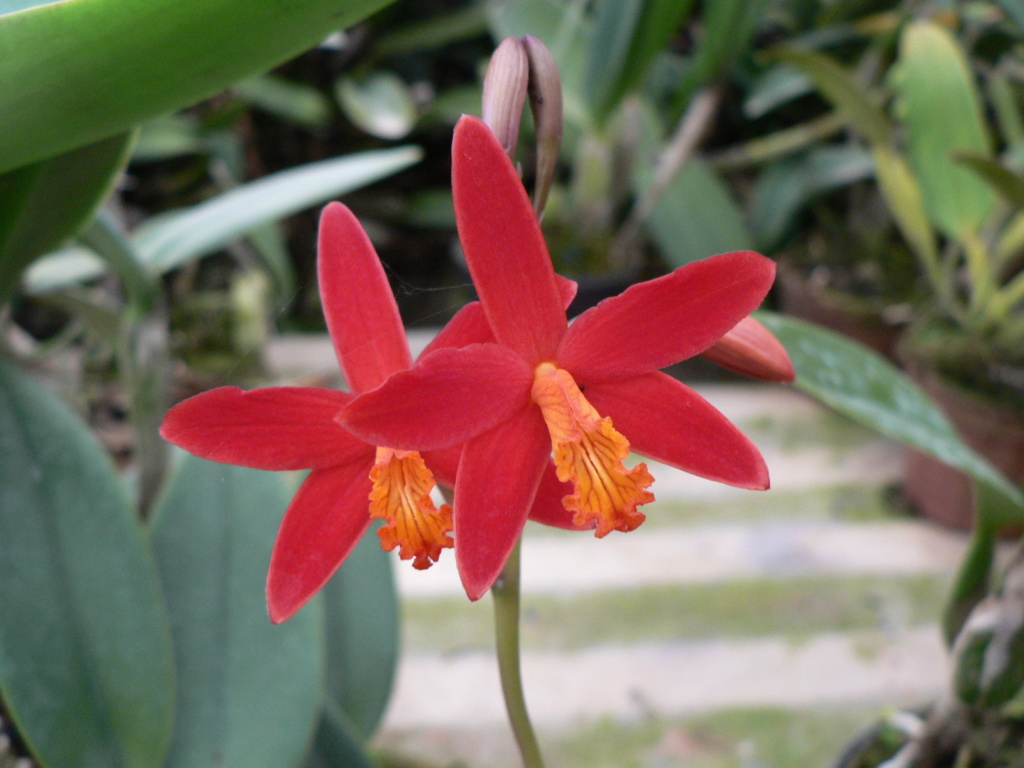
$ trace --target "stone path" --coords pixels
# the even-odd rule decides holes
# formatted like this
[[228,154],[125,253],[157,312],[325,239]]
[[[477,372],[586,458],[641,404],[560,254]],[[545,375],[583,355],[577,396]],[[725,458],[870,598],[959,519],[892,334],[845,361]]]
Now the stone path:
[[[557,733],[604,720],[627,722],[754,706],[821,708],[861,703],[882,705],[920,702],[938,694],[946,674],[946,658],[935,623],[913,627],[896,614],[873,628],[845,631],[835,628],[798,640],[779,634],[623,644],[586,643],[576,650],[529,646],[524,649],[523,666],[529,708],[546,733]],[[652,585],[715,585],[761,578],[952,575],[963,549],[965,537],[907,517],[863,520],[759,514],[746,519],[731,513],[737,504],[751,505],[750,494],[654,465],[656,502],[648,506],[648,523],[636,532],[601,539],[529,528],[523,550],[524,594],[560,596],[571,613],[573,596],[599,593],[630,602],[635,590]],[[755,440],[766,457],[775,494],[817,494],[827,504],[829,489],[841,484],[877,488],[897,480],[901,464],[899,447],[845,424],[837,432],[823,407],[797,393],[781,387],[740,384],[696,387]],[[378,743],[407,745],[411,738],[441,766],[460,758],[482,767],[508,764],[509,742],[493,654],[477,649],[454,653],[409,646],[401,662],[395,693]],[[462,594],[451,557],[424,573],[398,566],[399,588],[407,606],[420,601],[459,600]],[[696,502],[722,508],[721,521],[712,514],[692,520],[665,514],[667,522],[658,522],[659,511]],[[329,344],[322,340],[288,352],[303,361],[322,360],[325,371],[336,370]],[[292,369],[287,356],[273,360],[278,370]],[[502,742],[504,751],[484,748],[492,737]],[[480,606],[484,620],[489,620],[489,606]],[[612,610],[606,621],[618,621]]]

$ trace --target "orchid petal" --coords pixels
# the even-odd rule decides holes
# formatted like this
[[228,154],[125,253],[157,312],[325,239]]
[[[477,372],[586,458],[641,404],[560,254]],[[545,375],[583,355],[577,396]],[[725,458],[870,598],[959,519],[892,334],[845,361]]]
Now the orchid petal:
[[446,448],[423,452],[423,457],[428,469],[433,473],[436,483],[452,488],[454,487],[457,470],[461,456],[462,446],[458,445]]
[[454,501],[454,532],[456,560],[463,584],[470,599],[476,600],[483,596],[496,580],[523,528],[543,474],[550,463],[550,439],[542,417],[536,407],[530,406],[522,409],[506,422],[468,442],[464,449],[458,472]]
[[[475,343],[493,343],[495,339],[479,301],[473,301],[462,307],[423,350],[421,357],[437,349],[445,347],[463,347]],[[556,274],[555,279],[565,310],[569,307],[576,295],[578,286],[575,281]]]
[[566,327],[566,319],[550,259],[540,228],[525,190],[508,157],[487,125],[475,117],[464,116],[456,126],[453,147],[453,195],[459,235],[469,269],[489,323],[498,342],[516,351],[532,365],[553,357]]
[[[530,520],[556,528],[575,530],[582,530],[573,522],[574,512],[567,510],[563,502],[564,497],[572,495],[574,491],[574,486],[572,482],[563,482],[557,479],[554,463],[550,461],[544,472],[529,516]],[[595,528],[596,522],[592,521],[587,525],[587,529]]]
[[427,451],[460,444],[503,422],[530,401],[533,374],[522,358],[507,348],[494,344],[476,344],[461,349],[445,348],[437,350],[419,360],[411,369],[394,374],[380,387],[357,398],[339,414],[338,420],[354,434],[375,445],[405,450]]
[[276,623],[285,621],[307,602],[331,577],[367,529],[370,521],[368,500],[371,488],[369,474],[373,460],[372,454],[364,461],[359,461],[333,468],[313,471],[301,486],[284,516],[272,552],[267,582],[268,608],[271,620]]
[[[473,301],[462,307],[423,350],[421,357],[437,349],[445,347],[463,347],[475,343],[493,343],[495,339],[479,301]],[[575,281],[555,274],[556,282],[565,310],[569,307],[576,295],[578,286]]]
[[481,305],[478,301],[473,301],[462,307],[438,333],[424,349],[419,359],[438,349],[445,348],[461,348],[471,344],[484,343],[493,343],[495,340],[488,324]]
[[701,477],[743,488],[763,490],[769,487],[768,469],[757,447],[721,413],[696,392],[666,374],[656,372],[632,378],[601,382],[587,387],[586,396],[599,413],[611,418],[614,427],[628,439],[634,451]]
[[597,381],[643,374],[676,363],[706,350],[760,304],[772,284],[775,271],[774,262],[754,252],[734,252],[716,256],[681,267],[668,275],[632,286],[618,296],[606,300],[584,313],[570,326],[558,355],[559,366],[569,370],[577,381],[588,385]]
[[372,455],[372,448],[336,424],[335,415],[353,398],[350,394],[324,388],[306,387],[271,387],[247,391],[234,387],[220,387],[192,397],[173,407],[165,417],[160,432],[165,439],[200,457],[216,461],[261,469],[290,470],[327,467],[350,462],[362,454]]
[[324,210],[320,221],[318,255],[318,278],[326,322],[345,378],[352,391],[358,393],[374,389],[393,373],[411,366],[412,361],[404,328],[389,284],[380,261],[367,235],[351,211],[340,203],[331,203]]

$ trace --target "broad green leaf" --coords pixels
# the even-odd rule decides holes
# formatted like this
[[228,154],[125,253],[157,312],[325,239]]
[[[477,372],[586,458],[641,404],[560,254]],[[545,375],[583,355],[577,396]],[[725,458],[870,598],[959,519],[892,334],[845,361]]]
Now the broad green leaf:
[[[155,276],[176,268],[193,258],[207,254],[262,225],[340,196],[406,168],[421,159],[422,151],[416,147],[400,147],[321,161],[278,173],[233,189],[196,206],[166,214],[148,222],[133,233],[132,240],[145,268]],[[103,271],[102,262],[90,259],[81,249],[64,251],[41,260],[26,274],[25,283],[28,290],[38,292],[57,290],[99,276]],[[270,270],[276,274],[280,273],[280,267],[270,264]]]
[[892,127],[884,112],[872,97],[857,80],[853,74],[829,57],[814,50],[791,48],[779,48],[775,53],[780,60],[797,67],[809,76],[822,96],[833,104],[857,130],[873,145],[889,145]]
[[1008,516],[1024,522],[1024,494],[960,439],[946,417],[922,390],[882,356],[862,345],[818,326],[783,315],[765,312],[757,316],[781,341],[792,359],[796,372],[795,386],[843,414],[884,435],[903,442],[969,474],[978,481],[985,483],[1002,498]]
[[268,618],[264,592],[271,547],[290,495],[282,479],[273,473],[213,463],[189,455],[180,462],[155,513],[151,534],[170,614],[179,684],[174,733],[166,768],[213,766],[224,768],[276,768],[299,765],[320,715],[323,667],[322,626],[318,601],[281,626],[274,626]]
[[409,87],[402,79],[393,73],[378,71],[359,79],[348,77],[341,78],[336,85],[336,96],[343,113],[352,123],[365,132],[383,139],[396,140],[405,137],[414,127],[417,117],[417,108]]
[[110,461],[84,425],[40,383],[0,361],[0,617],[0,696],[39,763],[50,768],[161,768],[170,738],[174,693],[174,675],[169,626],[153,555]]
[[12,13],[47,4],[58,0],[0,0],[0,15]]
[[991,148],[981,109],[980,101],[966,57],[950,34],[936,23],[918,21],[907,25],[900,39],[900,53],[894,83],[898,99],[896,105],[898,116],[905,125],[908,159],[921,187],[923,199],[931,221],[945,235],[956,239],[966,232],[975,232],[994,211],[996,201],[992,189],[972,172],[954,159],[953,152],[968,152],[988,156]]
[[372,736],[381,721],[390,695],[398,654],[398,601],[390,556],[380,546],[375,524],[365,535],[323,590],[326,625],[328,712],[333,708],[342,713],[355,732],[365,741]]
[[792,226],[797,216],[806,205],[821,194],[873,176],[874,167],[871,155],[862,148],[850,145],[830,146],[816,146],[807,153],[773,164],[758,179],[751,207],[751,228],[761,250],[770,251],[777,247]]
[[115,180],[127,160],[132,133],[119,135],[66,153],[60,156],[10,171],[0,176],[0,304],[8,299],[14,291],[23,270],[36,258],[54,249],[76,233],[93,213],[110,191]]
[[389,0],[222,0],[218,2],[181,2],[177,0],[66,0],[0,16],[0,38],[3,42],[4,75],[0,81],[0,173],[121,133],[134,125],[210,96],[243,78],[265,70],[313,46],[333,32],[351,25],[388,4]]
[[[661,198],[646,225],[665,262],[672,268],[718,253],[752,248],[752,244],[740,210],[730,191],[715,171],[705,163],[695,158],[688,161]],[[646,181],[641,179],[641,188]]]

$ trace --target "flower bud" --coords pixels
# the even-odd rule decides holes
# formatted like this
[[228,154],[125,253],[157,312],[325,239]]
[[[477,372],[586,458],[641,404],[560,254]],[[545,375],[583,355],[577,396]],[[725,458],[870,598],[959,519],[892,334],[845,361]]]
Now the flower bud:
[[529,64],[523,43],[512,37],[504,39],[492,55],[484,77],[482,104],[482,119],[490,127],[507,153],[511,156],[517,144],[521,117],[525,102],[529,77]]
[[795,376],[793,365],[785,349],[775,336],[753,317],[745,317],[714,345],[703,353],[702,357],[723,367],[749,377],[767,381],[780,382],[788,382],[793,380]]
[[537,161],[533,203],[535,212],[541,217],[556,170],[563,130],[563,111],[561,83],[557,66],[551,53],[539,39],[526,34],[522,40],[529,62],[529,90],[530,102],[535,124],[537,141]]

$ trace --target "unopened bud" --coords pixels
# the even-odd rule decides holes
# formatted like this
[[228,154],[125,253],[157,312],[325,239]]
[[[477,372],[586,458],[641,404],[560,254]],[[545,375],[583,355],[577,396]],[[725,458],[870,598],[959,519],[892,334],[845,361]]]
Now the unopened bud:
[[561,80],[553,55],[539,39],[526,34],[522,40],[529,62],[529,93],[537,140],[536,176],[533,200],[535,213],[541,217],[556,171],[563,130],[563,110]]
[[517,144],[520,122],[525,103],[529,76],[529,64],[524,46],[517,38],[504,39],[492,55],[484,77],[482,104],[482,119],[492,130],[507,153],[511,156]]
[[793,365],[785,349],[775,336],[753,317],[745,317],[714,345],[703,353],[702,357],[737,373],[761,380],[777,382],[788,382],[793,380],[795,376]]

